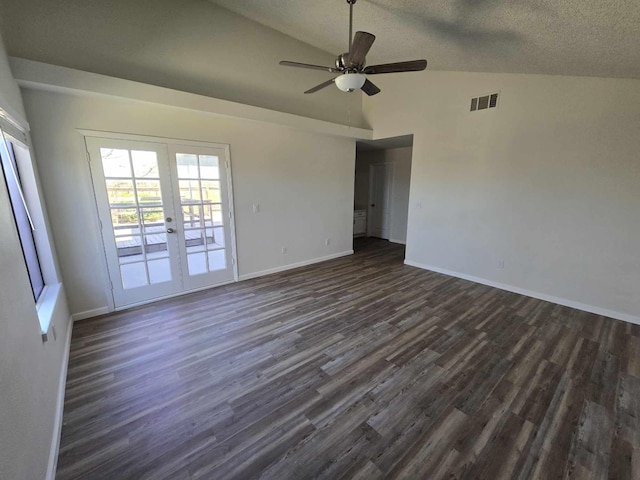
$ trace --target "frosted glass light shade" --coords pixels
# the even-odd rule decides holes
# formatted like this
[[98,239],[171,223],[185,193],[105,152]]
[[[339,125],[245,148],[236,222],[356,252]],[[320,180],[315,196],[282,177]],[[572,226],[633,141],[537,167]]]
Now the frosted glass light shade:
[[335,83],[337,87],[341,90],[345,92],[351,92],[360,89],[364,84],[366,80],[366,76],[364,74],[354,73],[345,73],[335,79]]

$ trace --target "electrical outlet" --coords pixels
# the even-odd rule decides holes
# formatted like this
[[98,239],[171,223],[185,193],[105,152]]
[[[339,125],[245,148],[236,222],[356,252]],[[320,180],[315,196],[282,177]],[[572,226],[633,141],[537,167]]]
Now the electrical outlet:
[[255,214],[260,212],[260,205],[258,204],[254,204],[252,205],[253,211],[254,215]]
[[499,259],[497,263],[497,268],[500,269],[504,269],[505,263],[503,259]]
[[282,247],[281,249],[281,253],[284,254],[288,253],[287,252],[287,247]]
[[331,240],[332,239],[328,238],[326,239],[325,240],[325,245],[328,246],[330,245]]

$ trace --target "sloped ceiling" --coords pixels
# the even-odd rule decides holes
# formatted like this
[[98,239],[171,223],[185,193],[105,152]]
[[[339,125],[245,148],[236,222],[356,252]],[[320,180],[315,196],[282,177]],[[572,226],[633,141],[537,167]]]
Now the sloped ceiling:
[[[640,0],[358,0],[355,6],[354,30],[363,30],[375,34],[377,39],[368,57],[368,64],[427,58],[431,70],[469,71],[640,78]],[[347,50],[348,6],[345,0],[209,0],[232,11],[333,54]],[[285,58],[304,62],[305,58]]]

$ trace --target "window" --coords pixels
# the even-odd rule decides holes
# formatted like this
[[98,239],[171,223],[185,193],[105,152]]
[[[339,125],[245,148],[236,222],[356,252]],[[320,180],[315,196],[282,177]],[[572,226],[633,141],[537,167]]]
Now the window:
[[44,288],[44,281],[33,233],[35,229],[32,217],[28,209],[15,155],[14,146],[11,140],[2,132],[0,152],[2,168],[10,199],[26,265],[31,283],[34,299],[37,301]]
[[[64,296],[55,263],[55,259],[46,219],[46,214],[40,199],[37,168],[31,153],[27,131],[28,125],[16,121],[0,106],[0,169],[2,173],[0,182],[5,182],[9,196],[9,200],[20,242],[35,301],[34,306],[37,313],[43,341],[47,341],[59,300]],[[12,224],[2,226],[12,228]]]
[[64,296],[56,266],[53,248],[48,230],[45,210],[41,200],[37,168],[32,156],[27,131],[29,125],[15,121],[4,109],[0,108],[0,170],[2,174],[0,180],[6,184],[18,234],[35,301],[34,305],[38,318],[43,341],[47,341],[49,332],[60,301]]

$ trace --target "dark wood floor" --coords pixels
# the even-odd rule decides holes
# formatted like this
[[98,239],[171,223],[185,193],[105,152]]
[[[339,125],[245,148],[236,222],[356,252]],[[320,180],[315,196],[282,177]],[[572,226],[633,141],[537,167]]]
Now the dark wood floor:
[[640,327],[404,265],[402,248],[385,242],[363,240],[354,256],[219,288],[75,324],[73,333],[57,479],[313,479],[556,479],[640,479]]

